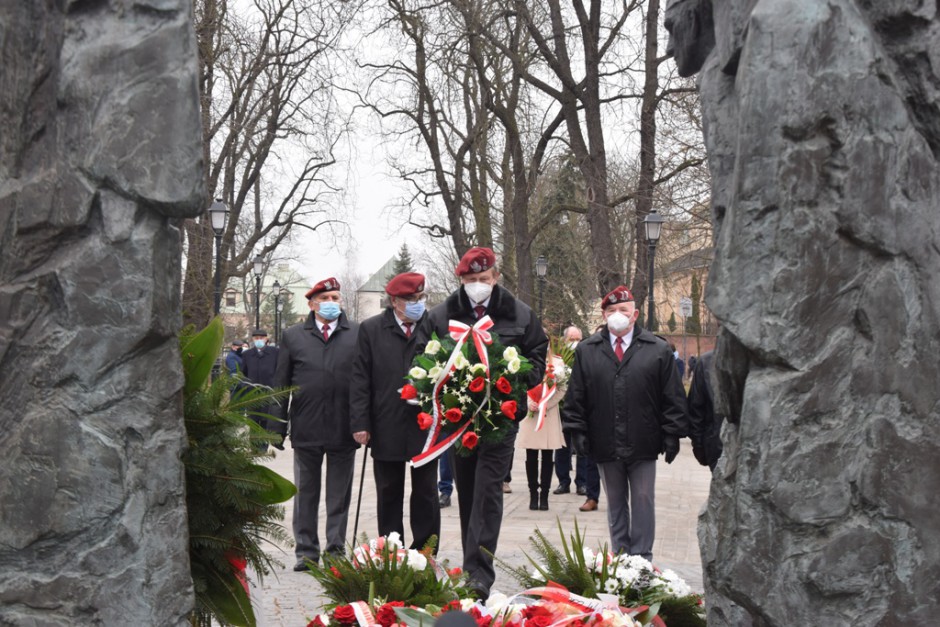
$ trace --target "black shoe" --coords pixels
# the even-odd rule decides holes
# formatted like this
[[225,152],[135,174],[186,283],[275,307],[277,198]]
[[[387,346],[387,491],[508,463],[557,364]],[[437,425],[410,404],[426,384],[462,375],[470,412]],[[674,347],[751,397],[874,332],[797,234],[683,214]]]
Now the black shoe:
[[485,603],[489,596],[489,590],[480,583],[472,580],[467,583],[467,588],[470,592],[470,596],[477,599],[482,602]]
[[570,487],[567,485],[559,485],[553,492],[553,494],[557,495],[566,494],[570,493]]
[[301,572],[306,571],[310,569],[309,563],[317,564],[320,558],[309,557],[298,559],[293,568],[293,571],[297,572]]
[[451,496],[448,494],[441,494],[439,500],[440,507],[442,508],[451,507]]
[[537,491],[531,491],[530,493],[530,497],[529,510],[539,510],[539,496]]
[[578,495],[585,496],[587,495],[586,488],[583,486],[579,486],[576,488],[576,492]]
[[538,509],[542,511],[546,511],[549,509],[548,500],[548,492],[543,491],[540,496],[538,504]]

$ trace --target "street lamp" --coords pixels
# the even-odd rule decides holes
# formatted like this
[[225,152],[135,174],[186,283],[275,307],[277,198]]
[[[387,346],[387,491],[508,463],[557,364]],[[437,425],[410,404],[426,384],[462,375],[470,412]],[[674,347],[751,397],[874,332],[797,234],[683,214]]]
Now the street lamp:
[[654,259],[656,246],[661,234],[662,225],[665,220],[654,208],[646,217],[644,221],[644,225],[648,242],[649,272],[648,320],[649,330],[655,332],[656,328],[654,296]]
[[221,241],[226,225],[227,215],[229,210],[226,204],[222,200],[217,198],[211,205],[208,210],[211,226],[214,232],[215,240],[215,257],[216,262],[214,282],[214,313],[217,317],[220,313],[221,295]]
[[274,344],[278,346],[279,313],[280,301],[280,284],[278,280],[275,280],[272,287],[274,291],[275,300],[274,305]]
[[259,254],[253,259],[253,270],[256,280],[255,305],[255,329],[260,329],[260,302],[261,280],[263,269],[263,257]]
[[537,259],[535,264],[536,274],[538,278],[539,286],[538,314],[540,321],[543,314],[543,297],[545,277],[547,273],[548,263],[544,255],[540,255]]

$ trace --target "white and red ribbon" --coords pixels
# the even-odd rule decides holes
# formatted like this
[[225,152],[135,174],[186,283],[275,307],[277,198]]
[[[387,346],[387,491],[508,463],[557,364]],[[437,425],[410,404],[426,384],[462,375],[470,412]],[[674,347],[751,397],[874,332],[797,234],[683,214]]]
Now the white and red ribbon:
[[554,396],[557,390],[557,384],[550,386],[545,382],[542,383],[541,397],[537,405],[538,405],[537,423],[534,431],[540,431],[543,425],[549,400]]
[[378,624],[368,604],[364,601],[358,601],[350,603],[350,605],[353,609],[359,625],[362,627],[370,627]]
[[489,358],[486,346],[492,343],[492,337],[488,330],[495,324],[489,316],[485,315],[476,322],[472,327],[456,320],[449,320],[448,329],[451,336],[457,343],[451,358],[456,360],[456,354],[460,351],[468,336],[472,336],[475,347],[481,361],[486,368],[487,377],[489,377]]

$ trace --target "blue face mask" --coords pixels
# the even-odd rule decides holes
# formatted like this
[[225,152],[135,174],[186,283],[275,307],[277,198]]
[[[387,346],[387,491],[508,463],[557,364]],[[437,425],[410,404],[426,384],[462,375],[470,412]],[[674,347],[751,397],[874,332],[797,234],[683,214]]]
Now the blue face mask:
[[340,305],[336,302],[330,301],[320,302],[318,309],[318,314],[323,318],[331,321],[336,319],[340,316],[341,310]]
[[413,303],[409,302],[405,304],[404,313],[408,320],[417,321],[421,318],[425,311],[425,302],[417,302]]
[[261,349],[265,347],[266,342],[263,340],[258,339],[260,340],[254,340],[254,345],[257,349]]

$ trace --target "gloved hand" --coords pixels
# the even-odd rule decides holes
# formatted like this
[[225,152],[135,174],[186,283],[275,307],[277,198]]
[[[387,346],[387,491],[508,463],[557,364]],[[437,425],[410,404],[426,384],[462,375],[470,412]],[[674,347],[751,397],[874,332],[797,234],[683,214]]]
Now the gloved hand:
[[590,445],[587,434],[585,432],[577,431],[572,431],[570,440],[572,448],[577,455],[582,456],[590,456]]
[[277,449],[281,451],[285,451],[284,445],[285,437],[284,435],[280,435],[280,439],[271,443],[272,446]]
[[674,435],[667,434],[662,437],[663,452],[666,454],[664,458],[666,462],[671,464],[678,454],[680,447],[679,438]]
[[707,459],[706,452],[704,447],[701,443],[693,441],[692,446],[693,454],[698,462],[703,466],[709,466]]

